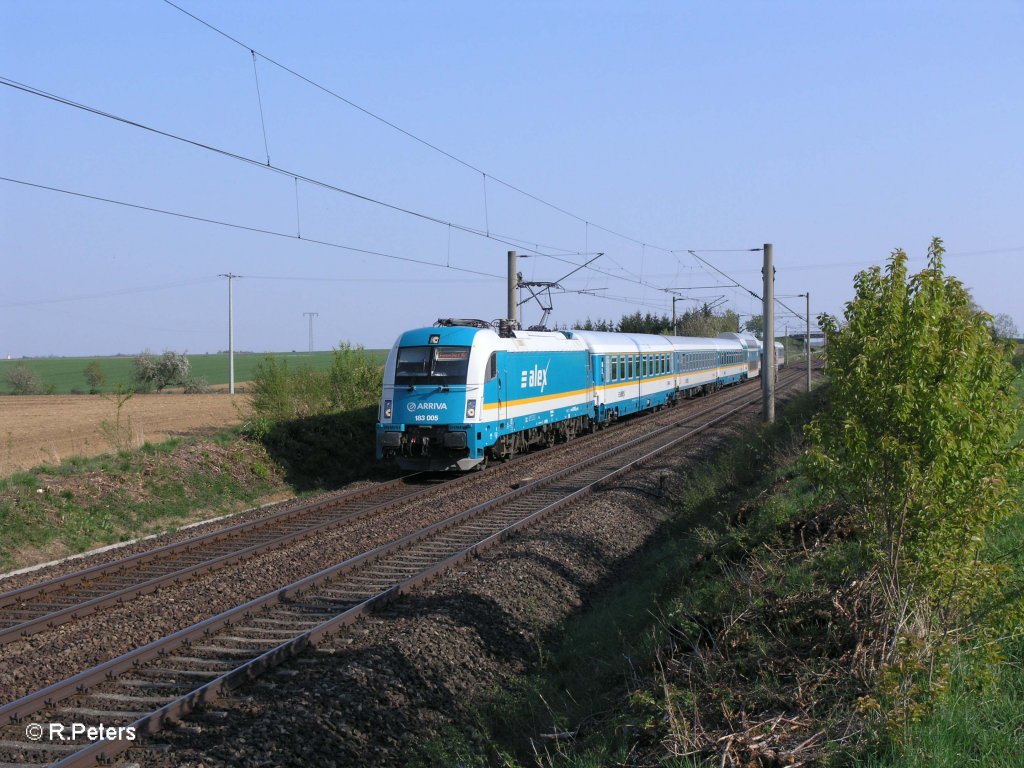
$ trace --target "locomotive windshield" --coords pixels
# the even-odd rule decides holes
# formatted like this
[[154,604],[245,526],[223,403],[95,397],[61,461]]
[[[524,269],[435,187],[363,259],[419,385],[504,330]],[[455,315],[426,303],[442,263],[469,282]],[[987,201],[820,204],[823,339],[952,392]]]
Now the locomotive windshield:
[[400,347],[398,351],[395,378],[395,385],[445,385],[466,383],[470,351],[470,347],[440,346],[416,346],[412,347]]

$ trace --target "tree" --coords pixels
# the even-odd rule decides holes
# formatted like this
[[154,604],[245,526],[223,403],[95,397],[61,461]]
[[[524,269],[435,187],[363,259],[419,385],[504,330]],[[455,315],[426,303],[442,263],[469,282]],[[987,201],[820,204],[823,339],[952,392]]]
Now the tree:
[[611,332],[615,331],[616,325],[614,321],[601,319],[593,320],[588,317],[582,324],[578,321],[573,325],[573,329],[580,330]]
[[992,331],[997,339],[1017,339],[1019,332],[1011,316],[1004,313],[993,315],[992,322]]
[[133,378],[141,387],[146,388],[154,386],[160,391],[173,384],[184,386],[188,381],[191,367],[190,362],[186,354],[166,350],[160,358],[155,358],[143,352],[133,360]]
[[90,388],[90,394],[95,394],[99,393],[106,381],[106,376],[97,361],[92,361],[84,370],[84,376]]
[[908,279],[905,252],[894,251],[885,270],[876,266],[855,276],[856,298],[847,305],[843,327],[827,314],[818,318],[827,341],[824,353],[831,386],[829,405],[806,429],[811,446],[805,458],[809,473],[830,493],[845,501],[866,534],[875,563],[875,577],[887,610],[882,629],[883,663],[899,657],[899,648],[920,638],[933,650],[951,637],[951,629],[965,629],[969,612],[996,587],[995,568],[981,560],[989,528],[1012,509],[1014,502],[1006,481],[1021,470],[1024,449],[1010,443],[1022,415],[1014,395],[1010,345],[993,339],[988,326],[990,316],[975,311],[961,282],[943,273],[942,242],[936,238],[929,248],[928,267]]
[[622,333],[666,334],[671,330],[671,319],[666,315],[658,316],[649,312],[644,314],[638,311],[631,314],[624,315],[618,324],[616,330]]
[[37,372],[24,363],[18,363],[7,372],[6,379],[13,395],[35,395],[44,393],[44,389],[41,377]]
[[744,330],[752,334],[758,339],[763,340],[764,336],[764,320],[763,315],[753,315],[750,319],[745,322],[743,326]]
[[617,322],[599,319],[595,321],[589,318],[583,323],[577,322],[573,325],[574,329],[628,333],[643,333],[659,335],[672,335],[710,337],[716,337],[723,332],[735,332],[739,326],[739,316],[729,309],[717,316],[709,305],[705,304],[700,307],[689,310],[676,318],[675,330],[673,330],[671,316],[637,312],[625,315]]
[[722,315],[716,315],[710,306],[705,303],[700,307],[688,310],[678,317],[676,321],[676,335],[702,337],[715,337],[724,332],[734,332],[738,328],[739,316],[730,310],[726,310]]

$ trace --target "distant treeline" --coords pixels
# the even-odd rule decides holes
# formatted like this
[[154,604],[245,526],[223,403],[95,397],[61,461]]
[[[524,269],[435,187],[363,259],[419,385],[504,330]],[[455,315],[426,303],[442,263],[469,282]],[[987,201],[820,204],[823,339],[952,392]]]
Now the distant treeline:
[[584,321],[575,323],[572,329],[628,333],[647,333],[651,334],[708,337],[715,337],[724,332],[737,332],[741,328],[739,315],[731,310],[727,310],[721,314],[716,314],[707,303],[698,308],[688,310],[677,316],[674,330],[671,316],[667,314],[660,315],[651,313],[636,312],[624,315],[618,321],[602,319],[593,320],[589,317]]

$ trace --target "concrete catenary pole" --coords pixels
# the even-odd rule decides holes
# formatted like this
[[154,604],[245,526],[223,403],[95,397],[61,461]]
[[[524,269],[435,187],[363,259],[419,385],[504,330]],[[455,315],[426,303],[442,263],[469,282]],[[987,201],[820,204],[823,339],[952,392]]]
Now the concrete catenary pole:
[[318,312],[304,312],[303,315],[309,317],[309,351],[311,354],[314,350],[313,318],[318,317]]
[[234,375],[234,353],[233,330],[233,280],[242,276],[231,273],[219,274],[219,276],[227,278],[228,282],[228,305],[229,367],[229,394],[235,394]]
[[810,392],[812,387],[811,378],[811,361],[810,308],[810,294],[809,291],[805,294],[806,298],[806,306],[805,310],[806,318],[806,329],[805,333],[806,353],[807,379],[807,391]]
[[762,415],[765,422],[773,423],[775,419],[775,386],[774,313],[774,274],[772,244],[766,243],[763,247],[763,343],[764,349],[762,379],[763,401]]
[[518,325],[518,284],[517,261],[517,251],[507,251],[508,265],[507,279],[508,283],[507,312],[507,317],[510,323],[514,327]]

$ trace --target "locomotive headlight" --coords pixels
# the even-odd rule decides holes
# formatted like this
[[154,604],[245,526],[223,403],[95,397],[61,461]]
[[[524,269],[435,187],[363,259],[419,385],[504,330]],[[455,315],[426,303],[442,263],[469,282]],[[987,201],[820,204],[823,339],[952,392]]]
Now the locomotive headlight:
[[392,400],[385,400],[384,405],[383,412],[384,418],[390,419],[392,416]]
[[475,418],[476,408],[476,399],[470,399],[467,401],[466,414],[466,419]]

